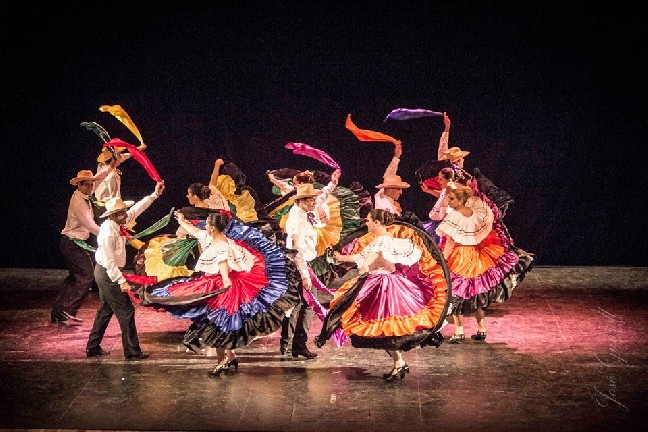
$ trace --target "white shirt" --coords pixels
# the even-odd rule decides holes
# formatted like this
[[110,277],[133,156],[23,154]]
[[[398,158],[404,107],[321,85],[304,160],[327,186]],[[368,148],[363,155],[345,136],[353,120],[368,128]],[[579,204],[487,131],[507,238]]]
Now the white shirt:
[[445,159],[445,152],[448,150],[449,132],[448,132],[443,131],[439,142],[438,151],[438,155],[437,159],[442,161],[444,157]]
[[[101,202],[105,202],[112,198],[116,197],[121,198],[120,188],[121,186],[121,177],[117,170],[112,169],[109,164],[100,163],[97,168],[97,172],[96,177],[98,177],[105,174],[105,178],[101,181],[97,183],[94,193],[95,198]],[[124,160],[130,157],[129,153],[121,156]]]
[[87,240],[90,233],[97,235],[99,232],[99,227],[94,220],[94,215],[89,197],[78,190],[76,190],[71,197],[68,209],[66,224],[61,233],[69,237],[81,240]]
[[[126,281],[120,269],[126,264],[126,237],[120,235],[120,225],[110,219],[106,219],[100,226],[97,238],[98,247],[95,254],[96,262],[106,269],[108,275],[111,280],[121,285]],[[158,197],[155,193],[145,197],[130,208],[127,212],[128,216],[126,221],[126,225],[133,220],[151,205]]]
[[[429,218],[435,221],[439,221],[443,220],[446,215],[448,208],[446,197],[447,194],[445,188],[443,188],[433,207],[429,213]],[[442,160],[442,157],[445,157],[444,153],[448,150],[448,144],[449,132],[444,131],[441,136],[439,143],[438,150],[438,160]]]
[[383,189],[380,189],[379,192],[374,195],[374,209],[382,209],[388,211],[397,215],[400,215],[400,212],[394,204],[394,200],[383,193]]
[[[374,196],[374,209],[382,209],[391,212],[395,214],[400,215],[400,211],[394,204],[394,200],[384,194],[384,189],[381,188]],[[397,171],[400,160],[399,158],[394,157],[388,166],[384,174],[384,177],[388,175],[397,175]]]
[[[309,277],[307,262],[317,258],[316,246],[317,242],[317,233],[313,225],[308,220],[308,214],[296,204],[294,204],[288,214],[285,230],[287,235],[286,244],[286,248],[298,250],[295,261],[303,279]],[[321,189],[322,193],[316,197],[315,208],[313,218],[316,215],[318,208],[322,206],[333,190],[337,186],[330,182],[327,186]]]
[[[66,224],[61,233],[69,237],[81,240],[87,240],[90,233],[97,235],[99,231],[99,226],[95,223],[92,204],[89,200],[89,196],[84,194],[77,189],[72,195],[68,209]],[[96,185],[112,172],[112,168],[108,166],[108,169],[98,174],[94,183]]]

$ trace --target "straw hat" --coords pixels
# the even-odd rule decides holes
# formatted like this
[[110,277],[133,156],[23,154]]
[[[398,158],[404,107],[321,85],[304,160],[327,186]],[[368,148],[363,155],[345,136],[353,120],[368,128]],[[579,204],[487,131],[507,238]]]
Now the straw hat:
[[297,200],[303,198],[315,197],[321,194],[321,190],[316,190],[313,185],[314,184],[308,183],[297,184],[296,190],[296,194],[293,199]]
[[76,186],[79,182],[84,181],[88,181],[86,180],[92,181],[96,180],[92,171],[88,170],[83,170],[79,171],[76,177],[70,180],[70,184]]
[[409,188],[411,184],[405,183],[407,182],[402,181],[401,177],[397,175],[385,175],[381,184],[376,186],[377,189],[391,188],[404,189]]
[[129,208],[134,205],[134,201],[124,201],[120,198],[116,197],[108,200],[105,204],[106,211],[99,217],[105,218],[111,215],[120,211],[125,211]]
[[[103,147],[102,151],[98,157],[97,158],[97,162],[99,163],[103,163],[113,158],[112,154],[109,150],[108,147]],[[127,149],[124,147],[113,147],[114,150],[116,154],[120,154]]]
[[462,151],[459,147],[451,147],[451,148],[445,151],[443,156],[442,156],[441,160],[449,160],[451,161],[459,159],[464,157],[468,155],[470,152],[466,151]]

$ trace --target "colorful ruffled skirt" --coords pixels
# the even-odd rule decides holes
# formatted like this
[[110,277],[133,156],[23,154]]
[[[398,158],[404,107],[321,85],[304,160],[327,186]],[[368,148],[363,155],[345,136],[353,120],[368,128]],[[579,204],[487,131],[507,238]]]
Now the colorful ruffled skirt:
[[[456,245],[447,260],[450,269],[452,282],[452,290],[451,313],[457,315],[467,315],[488,307],[493,303],[500,303],[510,299],[513,291],[523,280],[527,272],[531,270],[534,262],[534,256],[514,246],[506,228],[500,219],[496,217],[492,230],[486,238],[477,245]],[[497,209],[492,201],[480,193],[480,197],[494,210],[494,214],[498,215]]]
[[249,272],[230,271],[231,287],[224,290],[221,275],[206,275],[201,273],[186,277],[174,277],[146,287],[138,293],[141,304],[159,310],[163,310],[180,319],[189,319],[193,321],[184,338],[184,343],[189,344],[199,339],[207,346],[231,349],[247,345],[257,336],[268,335],[279,329],[285,313],[300,302],[298,291],[301,286],[301,279],[291,256],[269,240],[258,230],[233,219],[224,232],[226,236],[234,240],[254,256],[254,264]]
[[[392,273],[365,274],[347,281],[336,292],[321,332],[314,342],[321,347],[331,336],[337,328],[341,328],[354,347],[394,350],[408,350],[418,346],[434,345],[438,347],[443,339],[439,332],[448,309],[450,298],[450,275],[444,259],[436,245],[424,231],[407,223],[396,222],[386,228],[393,237],[409,239],[422,250],[422,257],[417,263],[411,266],[396,265],[396,270]],[[373,235],[365,234],[355,241],[352,253],[357,253],[373,241]]]

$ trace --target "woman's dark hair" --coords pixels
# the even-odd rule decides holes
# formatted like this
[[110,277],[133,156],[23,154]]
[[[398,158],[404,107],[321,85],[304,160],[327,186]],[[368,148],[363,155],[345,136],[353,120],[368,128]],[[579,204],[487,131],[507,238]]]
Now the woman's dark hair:
[[315,181],[313,174],[309,172],[304,171],[294,176],[294,180],[296,180],[300,183],[314,183]]
[[208,216],[206,220],[206,224],[215,227],[219,232],[223,232],[227,226],[231,218],[227,214],[221,213],[213,213]]
[[449,181],[454,181],[455,179],[455,171],[451,168],[447,167],[442,169],[439,173],[439,177],[441,177]]
[[211,191],[208,185],[205,185],[201,183],[192,183],[188,188],[188,189],[193,195],[198,196],[199,200],[204,200],[209,198],[211,194]]
[[393,223],[395,218],[395,214],[391,212],[386,211],[382,209],[373,209],[369,211],[369,215],[371,215],[372,220],[377,221],[386,226]]

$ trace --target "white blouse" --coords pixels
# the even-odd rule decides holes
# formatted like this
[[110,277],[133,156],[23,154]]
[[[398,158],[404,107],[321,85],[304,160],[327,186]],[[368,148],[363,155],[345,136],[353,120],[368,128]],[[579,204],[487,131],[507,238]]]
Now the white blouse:
[[200,230],[197,236],[197,238],[203,250],[195,266],[195,271],[201,271],[208,274],[219,274],[219,263],[226,260],[230,271],[249,272],[253,266],[254,258],[252,254],[245,248],[237,244],[233,240],[228,238],[227,241],[220,241],[214,242],[210,235],[204,230]]
[[395,264],[401,264],[410,266],[419,261],[422,255],[421,249],[408,239],[395,238],[389,235],[377,237],[358,254],[353,255],[354,260],[359,268],[363,266],[366,260],[370,254],[375,253],[379,254],[375,260],[369,264],[368,271],[371,273],[392,273],[395,269]]
[[439,225],[436,230],[437,235],[450,237],[457,243],[464,245],[476,245],[486,238],[491,231],[493,226],[494,216],[492,211],[488,205],[480,198],[473,196],[467,200],[465,206],[472,210],[472,215],[467,217],[463,215],[458,211],[453,211],[447,214],[443,221]]

